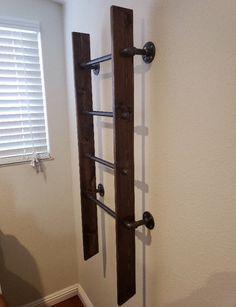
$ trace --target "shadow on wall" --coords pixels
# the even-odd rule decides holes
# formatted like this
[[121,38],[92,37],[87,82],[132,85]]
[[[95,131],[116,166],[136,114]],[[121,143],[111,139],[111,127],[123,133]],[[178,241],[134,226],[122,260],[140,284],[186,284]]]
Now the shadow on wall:
[[210,276],[205,286],[201,288],[196,290],[186,298],[181,299],[177,301],[167,305],[164,307],[205,307],[203,306],[210,307],[236,307],[236,272],[220,272]]
[[[38,289],[42,289],[42,287],[39,274],[35,260],[25,247],[12,235],[7,235],[0,231],[0,282],[4,296],[11,307],[18,307],[23,305],[31,301],[34,301],[38,299],[42,296],[40,292],[33,287],[28,281],[33,280]],[[11,259],[7,259],[5,255],[12,255]]]

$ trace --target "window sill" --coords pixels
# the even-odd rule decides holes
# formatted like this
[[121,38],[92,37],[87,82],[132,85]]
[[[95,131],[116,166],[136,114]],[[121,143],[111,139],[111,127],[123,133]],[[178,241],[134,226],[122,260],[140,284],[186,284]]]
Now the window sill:
[[[30,164],[31,164],[32,160],[27,160],[23,161],[18,161],[6,163],[0,164],[0,168],[5,167],[17,165]],[[44,161],[51,161],[55,160],[55,158],[50,156],[49,157],[45,157],[38,159],[43,162]]]

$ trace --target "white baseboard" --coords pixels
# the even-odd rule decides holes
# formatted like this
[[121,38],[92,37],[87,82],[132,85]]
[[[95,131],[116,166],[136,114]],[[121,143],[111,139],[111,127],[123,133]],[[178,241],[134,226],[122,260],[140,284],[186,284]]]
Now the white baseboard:
[[27,304],[21,307],[45,307],[52,306],[63,301],[72,297],[78,295],[78,284],[74,284],[76,285],[71,286],[56,292],[34,302]]
[[78,295],[85,307],[94,307],[81,285],[77,284],[74,285],[66,288],[49,295],[43,298],[30,303],[23,306],[21,307],[47,307],[52,306],[70,298],[74,296]]
[[80,284],[78,284],[78,295],[85,307],[94,307],[92,303],[84,290]]

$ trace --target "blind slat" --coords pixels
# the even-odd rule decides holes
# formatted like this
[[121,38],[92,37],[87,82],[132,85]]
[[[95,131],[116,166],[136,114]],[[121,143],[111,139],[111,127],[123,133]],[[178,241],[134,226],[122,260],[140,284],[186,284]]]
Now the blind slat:
[[44,116],[41,115],[43,114],[39,114],[37,118],[37,114],[33,114],[33,116],[30,116],[22,115],[22,118],[21,118],[18,116],[6,118],[3,116],[0,117],[0,120],[2,124],[12,123],[17,122],[31,122],[35,121],[44,120]]
[[30,138],[32,139],[21,139],[23,140],[18,139],[18,140],[13,142],[9,141],[8,143],[1,142],[0,147],[0,151],[6,151],[16,149],[25,148],[23,147],[29,148],[30,144],[33,144],[30,146],[46,146],[47,144],[47,143],[45,139],[46,138],[36,139]]
[[4,46],[3,45],[0,49],[0,54],[7,55],[16,55],[33,56],[38,56],[39,54],[37,49],[23,48],[15,48]]
[[[44,137],[45,139],[46,131],[41,131],[43,132],[37,131],[33,131],[31,132],[24,132],[20,134],[21,138],[24,139],[27,137],[31,136],[32,135],[34,139],[40,137],[40,138]],[[3,141],[8,140],[14,141],[19,139],[19,133],[15,134],[9,134],[1,135],[1,138]]]
[[40,135],[42,134],[46,134],[46,132],[44,128],[43,127],[40,131],[40,129],[36,129],[35,131],[32,129],[28,129],[26,132],[26,129],[18,130],[14,131],[14,130],[9,133],[5,133],[5,134],[0,132],[1,139],[2,138],[10,137],[9,138],[19,137],[19,134],[22,136],[20,137],[25,136],[31,134],[37,135],[40,134]]
[[35,106],[26,106],[28,105],[22,106],[9,106],[5,105],[5,107],[1,105],[0,106],[0,113],[3,114],[22,114],[19,112],[24,112],[27,114],[32,112],[36,113],[40,112],[44,113],[44,110],[43,105]]
[[31,57],[17,56],[11,55],[13,56],[8,56],[0,55],[0,66],[1,64],[5,65],[5,68],[9,67],[7,66],[12,64],[16,65],[21,64],[25,64],[38,65],[39,62],[38,61],[37,57]]
[[0,38],[12,39],[21,40],[35,41],[36,43],[38,40],[38,33],[36,32],[32,33],[26,32],[22,32],[21,31],[20,36],[18,31],[14,31],[13,29],[9,30],[6,28],[4,29],[0,28]]
[[31,92],[27,93],[29,92],[8,93],[1,93],[0,91],[0,100],[17,100],[18,98],[19,102],[21,100],[27,100],[29,101],[34,99],[38,99],[42,100],[43,99],[42,94],[41,92],[36,92],[31,91]]
[[32,127],[36,126],[35,127],[44,125],[45,123],[44,119],[42,120],[38,120],[38,119],[36,120],[31,120],[31,122],[28,121],[30,120],[22,121],[23,120],[8,122],[2,122],[1,125],[0,130],[11,129],[20,128],[29,127],[33,126]]
[[43,105],[43,101],[39,100],[40,101],[35,100],[37,101],[23,102],[11,101],[5,102],[1,104],[0,109],[7,109],[22,108],[26,107],[27,108],[31,108],[42,107]]
[[24,84],[31,85],[42,85],[40,76],[35,76],[33,73],[32,77],[30,74],[24,75],[22,74],[18,75],[16,74],[14,75],[2,76],[0,72],[0,84],[3,85],[26,85]]
[[21,63],[11,62],[13,63],[7,62],[1,62],[0,65],[1,69],[5,70],[16,71],[35,71],[40,72],[40,64],[28,63]]
[[24,93],[42,93],[42,86],[40,85],[31,85],[26,83],[25,85],[20,85],[16,84],[10,85],[0,85],[0,94],[3,93],[8,93],[6,94],[13,93],[17,93],[15,94]]
[[11,131],[15,132],[13,131],[20,131],[18,132],[28,129],[33,129],[31,130],[35,129],[35,131],[40,128],[44,128],[45,130],[45,126],[43,124],[37,123],[38,124],[28,125],[14,125],[2,127],[0,127],[0,135],[4,133],[10,133]]
[[20,140],[20,138],[12,140],[2,140],[0,146],[0,152],[2,147],[5,151],[6,149],[6,144],[8,147],[9,148],[13,146],[15,148],[16,148],[15,144],[30,143],[35,143],[33,144],[40,142],[46,143],[45,142],[45,137],[37,138],[34,137],[34,138],[31,137],[27,139],[22,137]]
[[37,41],[32,41],[28,40],[18,39],[17,40],[13,38],[12,39],[4,38],[0,38],[0,47],[10,47],[21,48],[38,49],[38,45]]
[[[22,79],[26,78],[32,79],[37,78],[42,79],[40,71],[38,68],[38,64],[28,64],[31,65],[29,66],[34,65],[34,67],[29,67],[28,70],[26,66],[22,68],[22,67],[17,64],[15,65],[14,65],[6,67],[0,66],[0,77],[2,82],[4,78],[13,79],[11,78]],[[4,65],[6,64],[4,63],[0,63]]]
[[36,111],[30,110],[28,111],[16,112],[12,113],[2,112],[0,110],[0,121],[9,120],[14,120],[19,118],[20,119],[29,120],[35,116],[37,118],[39,116],[43,118],[44,118],[44,110],[39,111],[35,110]]

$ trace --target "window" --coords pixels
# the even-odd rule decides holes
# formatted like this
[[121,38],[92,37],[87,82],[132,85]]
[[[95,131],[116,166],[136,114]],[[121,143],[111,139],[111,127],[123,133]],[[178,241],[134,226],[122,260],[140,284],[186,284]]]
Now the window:
[[46,105],[44,86],[42,63],[41,46],[39,24],[5,20],[0,20],[0,165],[11,163],[31,161],[36,154],[38,158],[49,158],[49,146],[47,126]]

